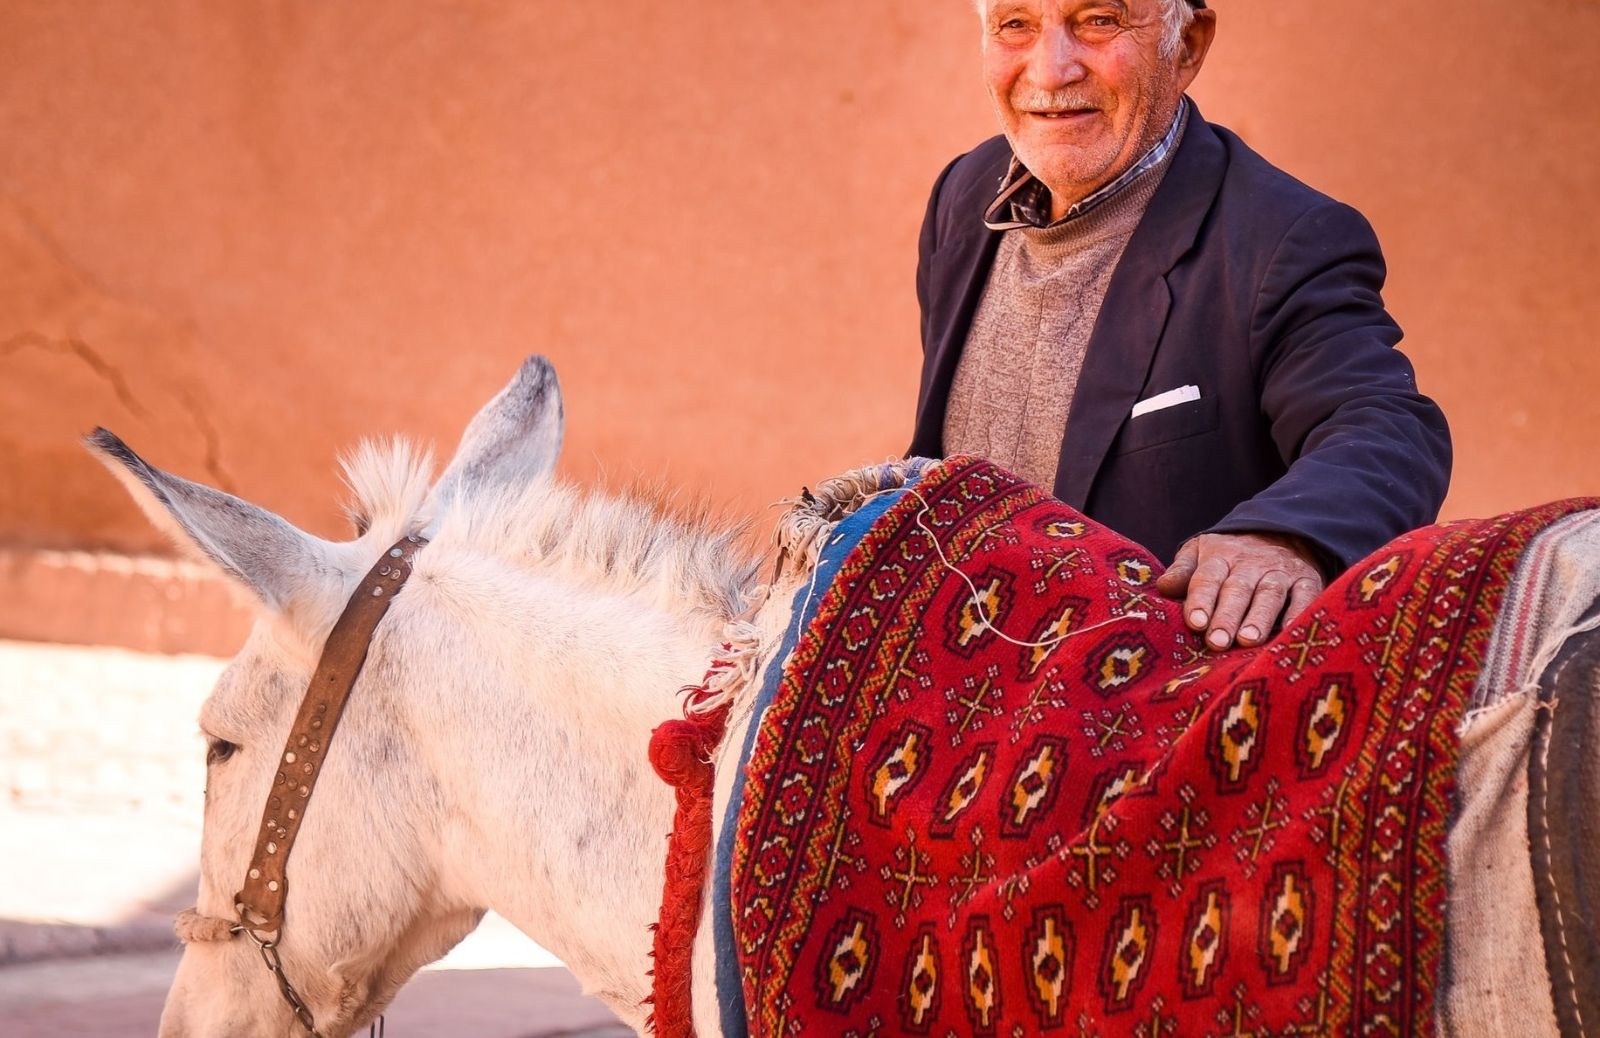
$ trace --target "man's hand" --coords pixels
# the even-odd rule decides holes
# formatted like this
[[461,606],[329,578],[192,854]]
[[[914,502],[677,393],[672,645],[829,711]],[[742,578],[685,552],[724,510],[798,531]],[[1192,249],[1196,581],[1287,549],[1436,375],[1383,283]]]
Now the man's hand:
[[1193,630],[1206,632],[1206,643],[1212,650],[1223,651],[1235,643],[1247,647],[1261,644],[1270,636],[1280,618],[1286,627],[1324,588],[1323,578],[1300,539],[1273,534],[1202,534],[1186,542],[1178,551],[1171,567],[1156,581],[1157,591],[1171,598],[1186,597],[1183,608],[1186,621]]

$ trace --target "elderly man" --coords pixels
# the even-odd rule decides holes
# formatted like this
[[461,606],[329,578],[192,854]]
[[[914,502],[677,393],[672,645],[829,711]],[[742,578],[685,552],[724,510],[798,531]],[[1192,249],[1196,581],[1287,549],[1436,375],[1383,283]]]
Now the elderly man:
[[1063,500],[1172,562],[1157,586],[1184,601],[1185,616],[1212,648],[1258,644],[1307,605],[1328,579],[1396,535],[1434,520],[1448,484],[1451,454],[1447,425],[1435,403],[1420,394],[1380,295],[1386,271],[1376,237],[1362,216],[1273,168],[1226,129],[1207,123],[1183,93],[1201,69],[1217,26],[1204,0],[981,0],[984,74],[1004,133],[951,162],[935,184],[920,238],[918,279],[925,353],[912,454],[980,453],[1047,487]]

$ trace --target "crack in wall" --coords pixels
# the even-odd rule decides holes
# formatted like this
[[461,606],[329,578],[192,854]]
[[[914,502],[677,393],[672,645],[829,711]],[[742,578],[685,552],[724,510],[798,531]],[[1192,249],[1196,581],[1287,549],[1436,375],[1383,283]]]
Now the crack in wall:
[[20,333],[0,342],[0,359],[30,346],[48,349],[52,346],[52,341],[38,333],[29,331]]
[[25,232],[41,247],[60,272],[75,284],[75,288],[114,302],[121,302],[118,296],[82,265],[76,262],[61,243],[48,232],[46,222],[7,185],[5,190],[0,190],[0,196],[19,219]]
[[150,413],[139,401],[122,372],[76,335],[57,340],[36,332],[29,331],[17,334],[0,343],[0,357],[5,357],[30,347],[68,354],[77,358],[107,384],[120,403],[136,417],[147,420],[151,417]]
[[227,473],[221,458],[221,437],[215,426],[210,420],[205,411],[187,390],[179,389],[176,393],[178,400],[200,433],[204,445],[203,464],[213,487],[237,495],[235,483]]
[[69,337],[66,342],[70,351],[104,379],[111,386],[119,401],[134,414],[139,417],[148,420],[150,416],[149,412],[140,404],[121,372],[96,352],[84,341],[76,337]]
[[[152,419],[151,413],[139,400],[122,372],[81,339],[73,336],[62,339],[54,339],[34,331],[25,331],[0,341],[0,359],[31,348],[66,354],[78,359],[109,387],[117,400],[135,417],[148,422]],[[199,434],[202,445],[203,466],[212,486],[230,493],[236,493],[236,485],[223,464],[220,434],[192,393],[184,387],[174,388],[175,397]]]
[[[119,369],[82,339],[73,334],[58,340],[30,329],[0,342],[0,359],[28,348],[67,353],[78,359],[108,385],[118,401],[134,416],[147,421],[152,419],[151,412],[143,406],[128,380]],[[81,291],[137,313],[149,313],[147,309],[123,300],[74,259],[54,236],[48,232],[46,222],[9,190],[0,189],[0,197],[21,222],[24,232]],[[192,392],[183,387],[174,387],[174,395],[200,435],[203,447],[203,463],[208,476],[219,489],[234,493],[234,482],[228,475],[221,458],[221,437]]]

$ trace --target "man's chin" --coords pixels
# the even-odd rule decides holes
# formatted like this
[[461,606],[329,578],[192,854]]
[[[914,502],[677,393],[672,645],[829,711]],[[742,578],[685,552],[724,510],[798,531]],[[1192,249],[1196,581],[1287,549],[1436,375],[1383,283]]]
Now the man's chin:
[[1014,150],[1028,168],[1037,174],[1041,169],[1052,169],[1068,175],[1078,171],[1091,175],[1107,166],[1114,160],[1117,149],[1097,116],[1069,119],[1048,119],[1041,117],[1026,117],[1011,138]]
[[1056,148],[1034,149],[1032,157],[1018,153],[1023,165],[1056,196],[1074,198],[1085,196],[1108,179],[1107,172],[1111,164],[1105,157],[1079,149]]

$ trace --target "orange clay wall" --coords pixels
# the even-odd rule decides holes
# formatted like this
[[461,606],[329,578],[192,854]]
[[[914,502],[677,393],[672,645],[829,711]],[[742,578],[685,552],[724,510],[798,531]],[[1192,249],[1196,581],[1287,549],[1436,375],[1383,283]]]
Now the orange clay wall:
[[[947,158],[993,132],[976,62],[977,24],[966,0],[812,0],[806,4],[471,2],[16,2],[0,6],[0,605],[0,635],[223,650],[236,634],[212,599],[148,558],[122,569],[82,549],[143,555],[165,549],[120,490],[80,451],[77,436],[106,424],[160,466],[239,492],[321,535],[342,535],[334,454],[365,435],[407,433],[449,452],[462,425],[530,351],[553,357],[566,390],[569,430],[563,472],[582,481],[657,475],[750,513],[827,474],[899,452],[908,440],[919,358],[912,280],[917,229],[930,183]],[[1361,208],[1378,228],[1391,264],[1389,299],[1424,389],[1442,402],[1456,434],[1456,476],[1446,515],[1482,514],[1600,489],[1600,4],[1570,0],[1517,9],[1486,1],[1356,5],[1296,0],[1218,0],[1220,36],[1194,93],[1203,110],[1302,179]],[[146,614],[164,601],[190,618],[155,638]],[[86,605],[137,570],[144,590]]]

